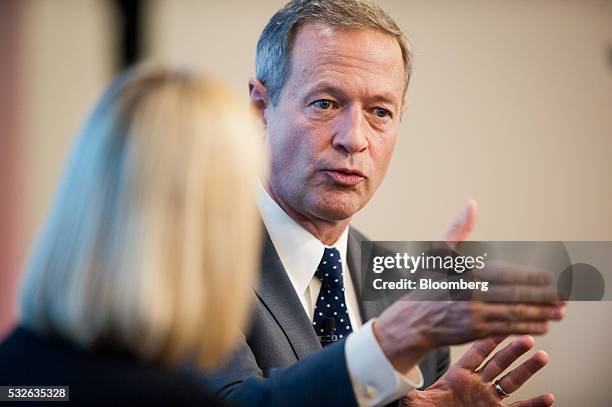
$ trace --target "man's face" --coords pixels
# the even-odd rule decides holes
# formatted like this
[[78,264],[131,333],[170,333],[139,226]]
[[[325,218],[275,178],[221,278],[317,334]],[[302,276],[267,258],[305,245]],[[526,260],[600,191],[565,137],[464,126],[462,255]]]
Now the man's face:
[[275,107],[268,103],[264,113],[267,129],[267,140],[271,161],[268,187],[273,196],[281,205],[308,219],[335,221],[348,219],[368,202],[382,181],[392,156],[402,112],[406,105],[404,98],[404,70],[401,49],[393,37],[374,30],[339,31],[307,23],[297,31],[291,54],[292,68]]

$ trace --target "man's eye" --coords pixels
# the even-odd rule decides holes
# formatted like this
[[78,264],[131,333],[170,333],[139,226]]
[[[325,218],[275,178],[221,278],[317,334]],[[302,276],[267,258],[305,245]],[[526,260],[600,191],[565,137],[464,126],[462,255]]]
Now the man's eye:
[[325,99],[321,99],[313,102],[313,105],[319,109],[326,110],[331,108],[332,106],[333,108],[333,103],[331,100]]
[[377,116],[381,118],[389,117],[391,116],[391,112],[389,110],[382,108],[374,108],[373,111],[376,115]]

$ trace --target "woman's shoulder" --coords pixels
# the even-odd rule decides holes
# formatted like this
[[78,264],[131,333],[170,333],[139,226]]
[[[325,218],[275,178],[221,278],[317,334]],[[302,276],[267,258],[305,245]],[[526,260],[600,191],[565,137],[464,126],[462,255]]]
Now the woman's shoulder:
[[41,386],[69,386],[70,401],[80,401],[98,404],[105,404],[126,401],[183,404],[201,404],[213,406],[225,406],[205,388],[203,375],[185,370],[175,370],[144,362],[126,353],[109,350],[100,352],[82,349],[62,339],[42,336],[22,327],[17,327],[0,345],[0,385]]

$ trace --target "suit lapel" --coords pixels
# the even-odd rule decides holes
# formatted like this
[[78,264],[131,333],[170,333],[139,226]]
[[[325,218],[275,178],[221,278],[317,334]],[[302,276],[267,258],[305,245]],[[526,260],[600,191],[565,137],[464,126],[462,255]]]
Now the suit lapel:
[[310,321],[281,262],[267,231],[265,231],[262,265],[262,272],[260,284],[255,290],[259,299],[272,315],[286,336],[297,358],[300,359],[321,349],[321,346]]
[[366,238],[352,228],[349,228],[347,255],[347,262],[355,291],[358,300],[360,313],[362,320],[364,323],[370,319],[379,315],[390,303],[386,298],[381,298],[380,300],[370,301],[365,301],[361,299],[361,287],[362,283],[361,278],[361,241]]
[[[262,272],[259,286],[254,289],[259,299],[271,314],[285,335],[297,358],[301,359],[321,349],[321,345],[312,327],[312,323],[305,312],[285,269],[267,232],[264,227],[264,239],[262,265]],[[384,299],[374,301],[362,301],[360,296],[361,282],[361,241],[366,239],[350,227],[348,237],[347,262],[359,305],[359,310],[361,317],[364,322],[379,315],[390,303]]]

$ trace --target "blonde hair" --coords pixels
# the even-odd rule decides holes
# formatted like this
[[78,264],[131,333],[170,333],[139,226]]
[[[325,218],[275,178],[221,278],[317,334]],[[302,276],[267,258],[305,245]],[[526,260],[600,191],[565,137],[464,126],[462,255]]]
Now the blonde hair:
[[194,358],[200,367],[214,367],[229,352],[245,322],[259,258],[260,223],[256,208],[254,186],[264,162],[260,147],[261,139],[246,107],[239,104],[222,84],[175,71],[145,66],[120,76],[106,91],[79,135],[51,213],[28,264],[21,294],[21,323],[43,334],[60,335],[87,348],[109,344],[123,347],[148,360],[174,365]]

